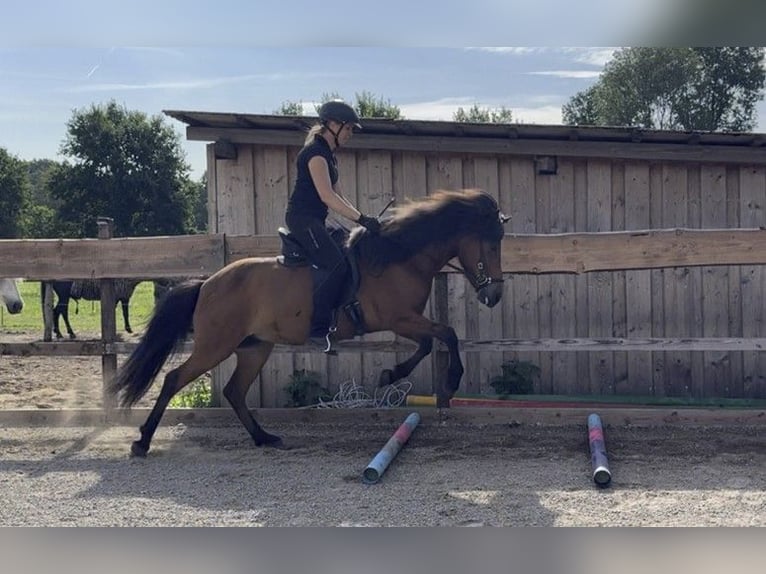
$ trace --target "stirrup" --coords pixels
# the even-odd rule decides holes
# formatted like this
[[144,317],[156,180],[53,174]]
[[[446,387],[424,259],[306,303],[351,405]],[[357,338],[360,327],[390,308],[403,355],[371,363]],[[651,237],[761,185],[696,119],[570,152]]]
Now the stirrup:
[[325,335],[325,339],[327,346],[323,351],[325,354],[334,356],[338,354],[336,350],[332,349],[332,344],[331,337],[337,330],[337,323],[329,327],[326,337]]

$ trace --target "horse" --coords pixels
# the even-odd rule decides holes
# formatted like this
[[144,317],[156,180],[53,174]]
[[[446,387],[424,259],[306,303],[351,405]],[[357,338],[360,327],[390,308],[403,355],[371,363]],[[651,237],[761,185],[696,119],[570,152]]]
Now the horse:
[[[302,345],[309,336],[312,313],[312,278],[309,266],[289,267],[282,265],[278,257],[257,257],[233,261],[206,279],[186,282],[171,289],[156,308],[140,341],[106,389],[120,407],[128,409],[144,396],[164,364],[191,330],[194,348],[186,361],[166,374],[161,390],[140,432],[140,438],[131,444],[131,455],[145,458],[158,424],[171,398],[189,383],[235,353],[237,358],[236,368],[222,391],[256,446],[287,448],[281,438],[262,429],[246,406],[245,396],[276,344]],[[444,343],[450,352],[446,380],[437,386],[437,406],[445,409],[458,388],[464,371],[458,349],[458,338],[453,328],[422,316],[436,275],[455,257],[482,304],[492,308],[502,297],[501,243],[507,218],[500,211],[496,199],[479,189],[455,191],[437,191],[421,199],[408,202],[394,210],[393,216],[383,220],[379,234],[370,234],[360,227],[353,229],[348,242],[356,258],[360,279],[357,295],[367,332],[389,331],[418,343],[414,355],[379,374],[378,387],[393,383],[410,374],[420,361],[431,353],[434,337]],[[351,339],[357,332],[349,317],[340,314],[333,340]]]
[[4,304],[10,314],[17,314],[22,311],[24,304],[23,299],[19,291],[18,286],[19,279],[5,278],[0,278],[0,303]]
[[[59,318],[63,319],[70,340],[76,337],[69,320],[68,311],[70,298],[78,303],[80,299],[94,301],[100,301],[100,283],[96,280],[87,279],[74,281],[60,280],[41,282],[41,301],[44,306],[45,286],[49,283],[57,297],[57,302],[53,310],[53,331],[57,339],[63,338],[59,325]],[[129,333],[133,332],[129,319],[129,302],[139,281],[123,279],[114,280],[115,304],[121,303],[124,327],[125,331]]]

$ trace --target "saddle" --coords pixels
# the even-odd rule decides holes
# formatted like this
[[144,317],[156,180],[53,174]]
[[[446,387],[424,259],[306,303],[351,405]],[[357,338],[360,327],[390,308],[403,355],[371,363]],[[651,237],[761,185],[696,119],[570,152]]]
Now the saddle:
[[[356,297],[361,278],[355,249],[352,245],[349,250],[344,246],[349,232],[340,228],[333,228],[330,232],[331,237],[339,246],[345,255],[351,275],[350,280],[345,281],[340,298],[342,302],[341,307],[353,324],[355,329],[355,335],[363,335],[366,331],[364,319],[360,304]],[[281,255],[277,256],[278,263],[286,267],[311,267],[312,282],[315,288],[327,278],[327,272],[313,264],[299,243],[292,235],[289,229],[279,226],[278,233],[282,243]],[[334,331],[337,325],[337,313],[334,312],[330,332]]]

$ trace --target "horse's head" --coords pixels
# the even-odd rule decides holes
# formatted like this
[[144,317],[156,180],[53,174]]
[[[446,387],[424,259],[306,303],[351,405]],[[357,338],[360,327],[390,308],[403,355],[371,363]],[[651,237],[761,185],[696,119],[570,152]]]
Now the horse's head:
[[0,303],[4,304],[10,314],[16,314],[22,311],[24,303],[18,288],[17,281],[16,279],[0,279]]
[[498,211],[488,218],[486,227],[479,233],[474,233],[467,235],[460,240],[458,246],[458,258],[463,268],[463,272],[475,290],[479,301],[489,307],[494,307],[501,299],[503,292],[503,283],[501,253],[501,243],[504,234],[502,216]]

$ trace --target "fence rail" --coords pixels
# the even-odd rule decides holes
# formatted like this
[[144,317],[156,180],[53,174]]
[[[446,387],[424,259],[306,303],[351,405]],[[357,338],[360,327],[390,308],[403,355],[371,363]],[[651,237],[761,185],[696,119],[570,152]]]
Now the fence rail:
[[[250,256],[272,256],[278,253],[280,242],[276,236],[230,236],[225,234],[111,239],[100,227],[99,239],[80,239],[0,240],[0,276],[38,280],[94,278],[102,281],[102,310],[114,308],[112,280],[123,278],[150,279],[172,277],[205,277],[233,261]],[[506,235],[503,241],[502,258],[503,272],[515,274],[579,273],[676,267],[766,264],[766,229],[664,229],[660,230],[590,233]],[[765,338],[602,338],[462,340],[460,351],[471,352],[542,351],[760,351],[766,348]],[[103,312],[101,340],[54,342],[0,343],[0,355],[102,356],[104,382],[109,381],[116,368],[116,356],[132,352],[136,344],[117,341],[113,313]],[[337,346],[339,352],[408,352],[416,348],[407,342],[378,340],[341,341]],[[322,352],[317,347],[277,346],[275,352]],[[191,351],[191,343],[186,343],[185,352]]]

